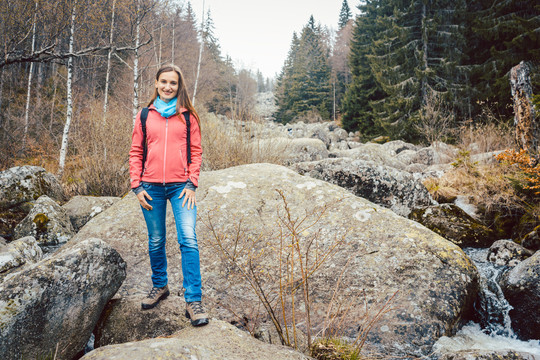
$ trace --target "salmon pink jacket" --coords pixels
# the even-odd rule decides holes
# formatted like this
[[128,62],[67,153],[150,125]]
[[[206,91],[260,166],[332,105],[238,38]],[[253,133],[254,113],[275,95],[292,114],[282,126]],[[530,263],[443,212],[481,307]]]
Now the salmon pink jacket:
[[[144,171],[141,176],[143,166],[142,162],[143,154],[143,133],[140,118],[141,110],[137,115],[132,137],[132,143],[129,155],[131,189],[139,187],[141,181],[156,183],[164,183],[185,182],[189,180],[197,187],[202,159],[201,134],[198,122],[194,115],[190,113],[190,138],[192,163],[188,165],[186,150],[187,128],[182,114],[164,118],[156,109],[154,105],[150,105],[146,123],[147,154]],[[188,110],[181,107],[181,113]]]

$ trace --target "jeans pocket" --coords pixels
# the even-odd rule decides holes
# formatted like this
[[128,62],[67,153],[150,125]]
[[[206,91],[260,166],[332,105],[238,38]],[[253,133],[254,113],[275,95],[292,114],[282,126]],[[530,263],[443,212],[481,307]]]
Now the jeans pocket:
[[145,182],[141,182],[140,185],[144,188],[142,189],[149,190],[147,189],[151,188],[151,184]]

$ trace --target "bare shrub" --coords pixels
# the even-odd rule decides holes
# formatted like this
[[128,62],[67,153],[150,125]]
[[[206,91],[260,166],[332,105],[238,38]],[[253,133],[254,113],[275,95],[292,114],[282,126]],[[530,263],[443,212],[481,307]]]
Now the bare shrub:
[[426,101],[420,113],[420,118],[418,122],[415,126],[416,131],[425,138],[428,144],[432,144],[439,141],[446,142],[451,138],[454,132],[454,114],[445,106],[446,102],[436,92],[430,91],[427,97]]
[[[327,305],[326,316],[316,325],[312,322],[314,317],[322,318],[314,309],[312,297],[318,285],[312,280],[326,262],[345,246],[348,231],[329,239],[319,223],[322,218],[340,205],[335,203],[312,208],[299,216],[293,214],[282,191],[276,190],[283,204],[277,210],[276,227],[268,234],[246,228],[241,218],[236,224],[226,224],[230,231],[218,227],[214,222],[212,212],[201,220],[212,235],[209,240],[210,244],[220,256],[223,265],[229,279],[236,284],[242,283],[250,287],[276,330],[282,344],[303,351],[312,351],[315,339],[344,336],[344,323],[352,320],[358,329],[358,334],[349,345],[354,353],[360,353],[369,332],[382,315],[390,310],[389,306],[395,295],[391,296],[378,310],[373,311],[364,297],[364,306],[358,306],[358,297],[353,296],[344,300],[339,294],[343,289],[342,277],[348,269],[348,263],[342,268],[331,299]],[[248,322],[261,320],[261,314],[256,314],[249,319],[244,314],[237,314],[231,311],[241,324],[253,333],[255,326]],[[304,334],[306,339],[306,348],[302,348]],[[362,255],[355,253],[350,257]]]
[[88,108],[89,112],[81,113],[76,128],[72,136],[72,149],[66,165],[63,181],[68,191],[73,195],[78,194],[108,196],[121,196],[129,190],[129,150],[131,145],[132,119],[128,110],[124,109],[118,104],[111,103],[108,111],[106,120],[103,119],[102,104],[98,101]]

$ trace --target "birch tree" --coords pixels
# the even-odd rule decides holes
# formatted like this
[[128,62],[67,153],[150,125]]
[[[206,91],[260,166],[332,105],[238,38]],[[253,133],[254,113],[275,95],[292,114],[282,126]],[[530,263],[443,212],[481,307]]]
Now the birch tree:
[[[69,57],[67,65],[67,81],[66,85],[67,91],[67,103],[66,120],[64,128],[61,146],[59,164],[58,174],[61,178],[65,167],[65,161],[67,152],[70,126],[72,121],[73,107],[72,86],[73,68],[73,57]],[[73,54],[74,46],[74,33],[77,1],[74,1],[72,6],[70,27],[69,48],[69,52]]]
[[[32,62],[30,66],[28,77],[27,90],[27,96],[25,110],[25,122],[23,139],[22,150],[24,151],[26,147],[27,135],[28,137],[29,117],[30,100],[31,92],[31,87],[34,63]],[[37,16],[38,4],[36,0],[35,7],[35,11],[33,19],[32,36],[32,41],[31,50],[32,54],[35,50],[36,36],[36,28]]]
[[113,42],[114,30],[115,12],[116,0],[113,0],[112,7],[110,30],[109,44],[110,48],[108,52],[107,61],[106,77],[105,84],[104,96],[103,115],[103,121],[105,124],[108,102],[108,95],[110,83],[111,63],[111,58],[113,51]]
[[201,63],[202,59],[202,55],[204,43],[204,28],[203,30],[204,22],[204,9],[205,1],[203,0],[202,18],[201,23],[201,35],[199,51],[199,56],[197,65],[197,69],[192,99],[193,105],[195,105],[197,90],[198,83],[199,79]]

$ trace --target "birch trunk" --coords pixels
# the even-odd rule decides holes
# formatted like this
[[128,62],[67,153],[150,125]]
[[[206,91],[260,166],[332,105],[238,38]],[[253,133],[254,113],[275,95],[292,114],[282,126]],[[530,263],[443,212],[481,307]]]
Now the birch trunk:
[[422,59],[423,63],[423,76],[421,82],[422,101],[422,105],[425,105],[427,102],[427,90],[426,75],[428,68],[428,47],[427,24],[427,18],[426,3],[422,1],[422,49],[423,55]]
[[[27,96],[25,110],[25,123],[23,139],[22,147],[22,151],[25,151],[27,138],[28,134],[29,120],[29,111],[31,91],[31,85],[33,72],[34,64],[35,63],[31,62],[28,77],[27,92]],[[36,26],[37,16],[38,4],[36,1],[35,6],[35,11],[33,23],[31,53],[33,54],[35,50],[36,32]]]
[[109,44],[111,47],[108,52],[107,63],[106,77],[106,81],[104,93],[103,119],[103,123],[105,123],[108,104],[108,94],[110,82],[111,62],[111,58],[113,51],[112,45],[113,45],[114,26],[115,16],[115,8],[116,0],[113,0],[112,9],[112,15],[111,20],[110,31]]
[[201,28],[201,40],[199,52],[199,57],[197,67],[196,80],[195,78],[194,90],[192,100],[193,105],[195,106],[196,96],[199,77],[200,73],[200,69],[202,58],[202,54],[204,43],[204,0],[203,1],[202,17]]
[[[59,163],[58,176],[61,177],[64,171],[66,155],[68,146],[68,138],[72,117],[73,110],[72,97],[72,87],[73,65],[73,57],[71,56],[68,58],[67,71],[67,105],[66,120],[63,133],[60,155]],[[74,38],[74,31],[76,11],[76,2],[74,2],[72,10],[70,28],[69,51],[71,55],[73,52]]]
[[173,18],[172,31],[172,41],[171,58],[171,63],[173,64],[175,63],[174,58],[175,60],[175,20],[176,14]]
[[54,112],[57,92],[58,84],[57,66],[54,62],[53,64],[53,68],[52,72],[53,76],[53,94],[51,102],[50,120],[49,125],[49,132],[52,133],[52,128],[54,120]]
[[139,105],[138,92],[138,84],[139,78],[138,69],[139,53],[140,31],[140,24],[141,20],[140,13],[140,0],[137,0],[136,28],[135,51],[133,71],[134,82],[134,86],[133,88],[134,92],[132,112],[133,118],[133,126],[135,126],[136,117],[138,110]]

